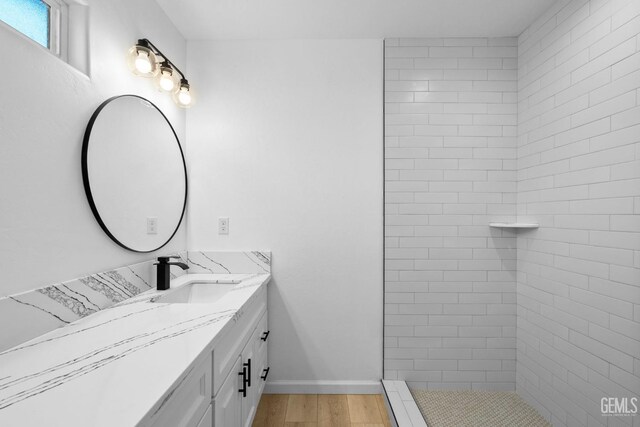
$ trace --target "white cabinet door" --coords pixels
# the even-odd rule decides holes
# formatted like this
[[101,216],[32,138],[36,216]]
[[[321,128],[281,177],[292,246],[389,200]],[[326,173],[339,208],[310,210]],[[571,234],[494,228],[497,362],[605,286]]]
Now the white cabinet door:
[[140,425],[146,425],[150,424],[154,427],[192,427],[197,426],[199,421],[205,413],[211,401],[211,387],[212,381],[211,377],[212,365],[210,354],[205,360],[195,367],[171,390],[167,394],[165,398],[151,416],[148,424],[145,422]]
[[242,362],[240,357],[238,357],[228,376],[222,384],[214,401],[215,427],[242,427],[242,395],[239,391],[243,386],[243,377],[239,374],[243,372]]
[[200,421],[197,427],[213,427],[213,414],[212,405],[209,405],[208,409],[203,417]]

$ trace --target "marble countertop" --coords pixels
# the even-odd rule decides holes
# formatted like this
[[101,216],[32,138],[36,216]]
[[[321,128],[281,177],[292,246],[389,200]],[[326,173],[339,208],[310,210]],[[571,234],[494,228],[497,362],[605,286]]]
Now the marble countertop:
[[165,398],[193,366],[197,365],[211,351],[222,331],[230,327],[253,297],[270,279],[270,274],[188,274],[172,280],[172,289],[194,280],[221,280],[236,279],[243,280],[215,304],[164,304],[151,302],[164,291],[152,290],[0,353],[0,426],[116,426],[120,427],[133,426],[144,420],[146,415],[157,410]]

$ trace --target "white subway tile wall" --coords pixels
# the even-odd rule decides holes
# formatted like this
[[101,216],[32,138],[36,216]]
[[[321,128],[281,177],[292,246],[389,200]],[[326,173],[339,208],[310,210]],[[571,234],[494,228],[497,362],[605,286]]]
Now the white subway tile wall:
[[602,397],[631,397],[640,395],[640,33],[640,0],[564,0],[558,1],[518,38],[518,93],[517,204],[519,217],[539,221],[541,229],[517,236],[517,392],[556,426],[640,425],[640,417],[602,417],[600,403]]
[[406,380],[410,386],[437,389],[473,389],[514,390],[516,362],[516,240],[514,232],[491,229],[487,224],[492,221],[512,221],[516,219],[517,142],[517,38],[438,38],[434,39],[387,39],[385,45],[385,328],[384,375],[386,379]]

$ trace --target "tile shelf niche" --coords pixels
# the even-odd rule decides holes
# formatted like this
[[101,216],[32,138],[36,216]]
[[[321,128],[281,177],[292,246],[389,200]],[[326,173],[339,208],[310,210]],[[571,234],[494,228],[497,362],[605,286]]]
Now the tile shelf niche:
[[539,223],[529,223],[515,222],[511,223],[495,222],[490,222],[488,226],[495,228],[521,229],[535,229],[539,227]]

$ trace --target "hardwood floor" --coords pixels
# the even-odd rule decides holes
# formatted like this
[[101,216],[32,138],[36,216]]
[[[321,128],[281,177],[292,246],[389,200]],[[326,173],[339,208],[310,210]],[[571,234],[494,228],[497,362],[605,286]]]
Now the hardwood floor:
[[264,394],[261,399],[252,427],[391,427],[382,395],[274,395]]

